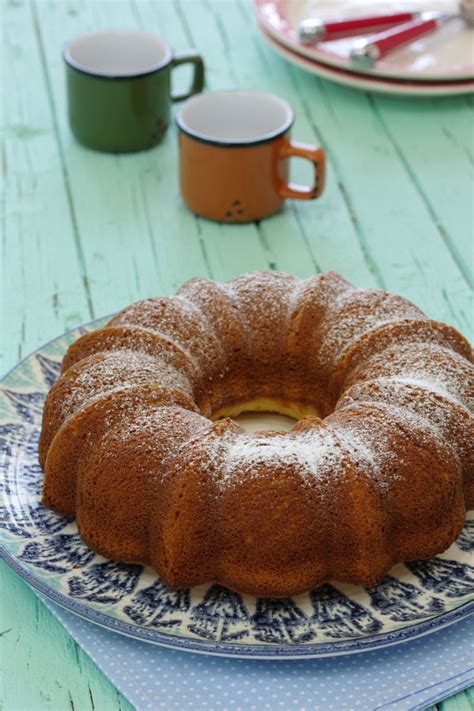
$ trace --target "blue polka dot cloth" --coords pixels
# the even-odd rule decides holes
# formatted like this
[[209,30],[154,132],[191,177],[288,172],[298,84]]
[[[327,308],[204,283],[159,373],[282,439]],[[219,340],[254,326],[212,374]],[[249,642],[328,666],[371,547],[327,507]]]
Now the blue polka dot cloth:
[[101,628],[74,615],[45,600],[47,606],[104,673],[138,711],[153,709],[205,711],[259,711],[280,709],[302,711],[372,711],[380,709],[394,711],[423,709],[469,686],[474,683],[474,616],[433,634],[383,650],[323,659],[274,661],[213,657],[170,650],[128,638]]

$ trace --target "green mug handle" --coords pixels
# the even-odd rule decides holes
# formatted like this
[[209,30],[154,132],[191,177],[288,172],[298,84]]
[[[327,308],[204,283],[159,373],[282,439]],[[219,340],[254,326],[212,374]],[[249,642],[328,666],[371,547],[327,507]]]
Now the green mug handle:
[[185,51],[174,56],[171,62],[171,67],[173,68],[183,64],[190,63],[194,65],[194,71],[193,80],[189,91],[181,94],[171,93],[171,99],[173,102],[177,101],[181,101],[190,97],[195,94],[201,92],[204,86],[204,63],[202,57],[197,53],[193,51]]

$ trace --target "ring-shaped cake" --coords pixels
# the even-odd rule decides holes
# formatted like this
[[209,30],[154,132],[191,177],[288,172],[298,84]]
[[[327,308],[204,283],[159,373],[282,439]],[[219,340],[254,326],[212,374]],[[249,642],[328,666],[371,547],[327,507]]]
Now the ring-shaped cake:
[[[205,279],[191,279],[172,297],[147,299],[125,308],[102,329],[85,335],[72,344],[62,362],[62,373],[46,399],[40,443],[40,460],[45,472],[43,502],[61,515],[76,516],[79,533],[90,547],[112,560],[153,565],[161,579],[171,587],[188,587],[212,581],[249,594],[278,597],[293,595],[334,579],[369,586],[376,584],[394,563],[430,557],[447,549],[463,528],[466,508],[474,504],[474,470],[473,365],[470,345],[453,327],[430,320],[408,300],[382,291],[355,288],[335,272],[303,280],[280,272],[247,274],[224,284]],[[272,410],[298,419],[290,432],[247,432],[229,417],[248,410]]]

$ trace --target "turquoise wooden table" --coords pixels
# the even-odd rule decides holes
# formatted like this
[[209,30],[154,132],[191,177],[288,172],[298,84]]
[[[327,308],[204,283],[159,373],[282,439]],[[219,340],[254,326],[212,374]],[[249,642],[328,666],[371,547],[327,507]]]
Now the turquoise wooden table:
[[[4,154],[3,371],[47,340],[78,324],[115,311],[139,298],[171,293],[190,276],[208,276],[222,280],[252,269],[279,269],[306,276],[334,268],[358,285],[383,287],[408,297],[434,318],[448,322],[472,339],[473,137],[473,99],[466,97],[431,100],[391,98],[356,92],[318,79],[288,65],[265,46],[255,31],[251,8],[247,0],[78,1],[2,0],[5,134]],[[157,149],[125,157],[95,153],[75,144],[67,124],[61,50],[64,41],[86,31],[108,27],[140,27],[167,37],[177,51],[194,46],[206,56],[208,88],[250,87],[272,91],[291,101],[297,116],[294,134],[299,140],[324,145],[328,155],[328,180],[325,195],[315,203],[289,203],[283,212],[266,221],[240,226],[224,226],[197,219],[184,208],[179,196],[176,168],[176,137],[174,127]],[[0,707],[8,711],[46,709],[129,709],[128,705],[26,586],[5,565],[1,569],[2,622],[0,632],[4,673]],[[445,711],[473,709],[472,689],[439,705]],[[295,161],[294,176],[307,179],[306,167]],[[188,81],[184,68],[175,78],[178,83]]]

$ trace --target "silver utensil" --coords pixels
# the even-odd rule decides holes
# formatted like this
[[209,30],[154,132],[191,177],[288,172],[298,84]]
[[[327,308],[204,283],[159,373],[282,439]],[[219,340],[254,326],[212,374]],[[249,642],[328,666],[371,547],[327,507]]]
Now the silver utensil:
[[444,24],[454,19],[461,17],[467,25],[474,26],[474,0],[461,0],[458,13],[422,13],[418,19],[398,25],[390,29],[356,40],[353,45],[350,55],[351,64],[356,68],[362,70],[370,69],[375,63],[393,50],[417,38],[434,31]]

